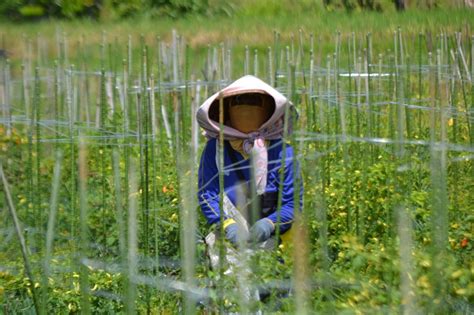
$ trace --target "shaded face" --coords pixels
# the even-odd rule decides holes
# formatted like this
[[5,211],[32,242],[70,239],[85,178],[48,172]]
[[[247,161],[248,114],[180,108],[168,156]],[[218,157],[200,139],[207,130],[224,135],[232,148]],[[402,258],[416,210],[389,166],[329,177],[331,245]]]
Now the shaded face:
[[265,94],[251,93],[247,93],[245,94],[237,95],[229,98],[228,109],[231,126],[236,129],[244,133],[249,133],[257,130],[270,118],[272,110],[272,104],[271,97]]

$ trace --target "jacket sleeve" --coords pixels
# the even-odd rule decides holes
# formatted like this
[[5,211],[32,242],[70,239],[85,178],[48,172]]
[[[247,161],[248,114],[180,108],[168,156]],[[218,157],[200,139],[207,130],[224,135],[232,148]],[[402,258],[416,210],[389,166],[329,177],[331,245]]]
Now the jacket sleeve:
[[[300,207],[297,208],[301,210],[302,204],[303,188],[299,166],[299,163],[294,159],[293,150],[290,146],[286,146],[286,153],[284,173],[282,189],[282,204],[280,209],[268,216],[269,219],[276,224],[280,223],[280,233],[283,233],[290,229],[294,216],[294,195],[295,191],[294,182],[297,177],[300,184],[299,191],[299,198],[298,196]],[[280,186],[279,179],[277,182],[278,187]],[[280,163],[280,169],[282,167]]]
[[216,154],[216,148],[215,141],[209,140],[206,145],[201,156],[198,178],[198,198],[200,207],[203,214],[206,218],[209,224],[213,224],[219,222],[220,218],[219,213],[219,182],[218,171],[215,158]]

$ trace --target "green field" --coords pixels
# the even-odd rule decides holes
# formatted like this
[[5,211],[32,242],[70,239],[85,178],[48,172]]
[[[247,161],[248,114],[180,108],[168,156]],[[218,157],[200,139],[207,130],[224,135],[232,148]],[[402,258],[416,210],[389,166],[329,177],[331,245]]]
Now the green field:
[[[474,32],[474,11],[467,9],[395,12],[324,12],[302,4],[291,9],[274,2],[271,8],[256,4],[229,17],[224,15],[214,17],[192,16],[175,20],[145,18],[102,23],[85,20],[0,23],[1,45],[9,59],[0,57],[0,176],[0,314],[90,313],[221,313],[225,312],[382,314],[469,314],[474,312],[474,271],[472,235],[474,220]],[[222,277],[220,270],[210,270],[202,238],[210,231],[196,203],[197,169],[204,140],[194,118],[197,107],[210,95],[246,73],[256,75],[277,88],[295,104],[300,114],[293,133],[285,139],[295,150],[303,171],[304,205],[296,219],[294,244],[247,257],[251,273]],[[266,289],[272,293],[266,302],[245,300],[243,287]]]
[[180,19],[160,18],[144,18],[102,23],[89,20],[80,20],[68,21],[64,20],[14,23],[0,22],[3,39],[3,46],[16,58],[22,57],[23,47],[22,37],[25,36],[34,42],[38,36],[52,44],[50,53],[54,55],[54,42],[58,33],[66,33],[71,45],[75,45],[83,39],[87,45],[99,45],[102,39],[102,31],[107,33],[109,41],[118,40],[122,42],[127,40],[127,34],[137,38],[142,35],[152,42],[157,35],[166,40],[171,39],[171,30],[174,29],[185,38],[191,47],[200,48],[225,42],[229,42],[238,49],[245,45],[260,49],[266,49],[268,45],[273,45],[273,31],[279,32],[287,41],[301,30],[308,36],[312,34],[319,40],[324,52],[332,52],[335,33],[340,32],[346,35],[354,32],[359,35],[372,34],[375,45],[380,45],[381,49],[391,48],[394,42],[389,39],[399,26],[405,34],[416,35],[420,33],[430,34],[434,37],[441,32],[450,33],[464,30],[468,34],[474,25],[472,9],[440,9],[428,11],[420,10],[412,10],[396,14],[391,11],[382,13],[362,11],[349,14],[339,11],[329,12],[316,8],[295,4],[294,8],[275,5],[273,9],[267,7],[263,0],[261,6],[256,2],[245,10],[238,11],[231,17],[219,15],[214,17],[192,16]]

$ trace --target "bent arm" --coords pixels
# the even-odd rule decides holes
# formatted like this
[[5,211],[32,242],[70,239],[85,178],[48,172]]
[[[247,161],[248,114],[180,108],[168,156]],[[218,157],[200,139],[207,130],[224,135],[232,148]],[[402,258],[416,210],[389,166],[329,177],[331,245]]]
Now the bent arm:
[[201,210],[206,219],[209,224],[213,224],[219,222],[220,218],[219,203],[219,190],[218,171],[215,160],[215,146],[212,141],[208,141],[201,156],[198,178],[198,199]]
[[303,188],[301,178],[300,169],[298,163],[295,159],[293,153],[293,149],[287,145],[286,150],[286,156],[283,180],[282,186],[278,179],[277,188],[282,187],[282,199],[281,208],[276,211],[267,217],[276,225],[279,224],[281,233],[283,233],[290,229],[294,218],[295,198],[295,182],[299,182],[299,193],[298,199],[299,205],[298,209],[301,209],[302,205]]

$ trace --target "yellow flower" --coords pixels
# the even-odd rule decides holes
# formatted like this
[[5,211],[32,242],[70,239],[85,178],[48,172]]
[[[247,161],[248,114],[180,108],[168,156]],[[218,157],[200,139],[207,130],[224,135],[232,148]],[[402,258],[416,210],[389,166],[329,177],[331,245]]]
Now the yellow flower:
[[174,221],[178,220],[176,219],[178,218],[176,213],[173,213],[170,218],[170,220],[174,222]]
[[458,269],[460,270],[455,271],[451,274],[451,278],[453,279],[457,279],[458,278],[463,274],[463,270],[462,269]]
[[458,288],[460,289],[456,289],[455,292],[457,295],[465,295],[467,292],[468,291],[464,288]]

